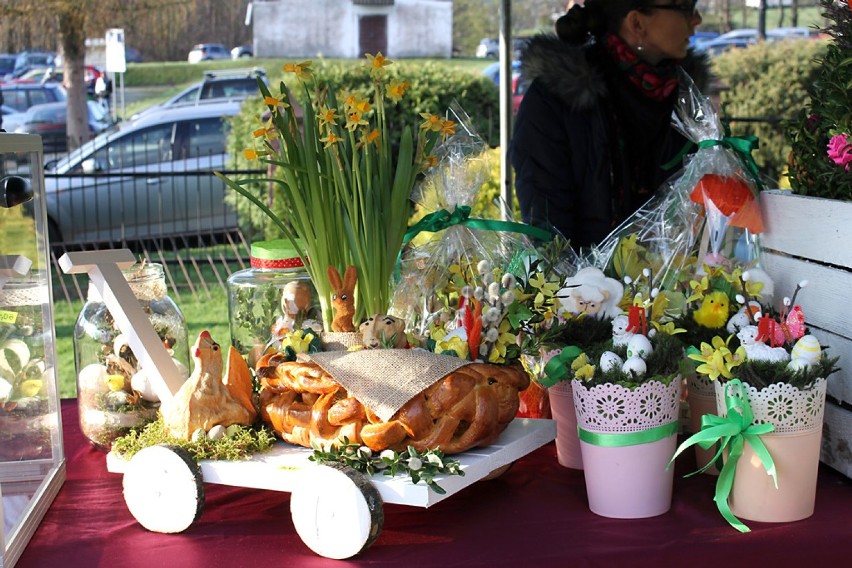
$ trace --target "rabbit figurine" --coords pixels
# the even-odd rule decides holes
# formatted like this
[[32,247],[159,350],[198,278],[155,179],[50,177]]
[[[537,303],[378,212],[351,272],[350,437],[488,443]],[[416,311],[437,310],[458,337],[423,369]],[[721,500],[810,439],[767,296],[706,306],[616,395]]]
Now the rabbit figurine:
[[333,290],[332,299],[332,303],[334,310],[334,316],[331,326],[333,331],[338,332],[355,332],[355,327],[353,321],[353,317],[355,312],[354,305],[354,291],[357,280],[357,271],[354,265],[349,265],[342,280],[336,267],[332,266],[328,266],[327,271],[328,278]]

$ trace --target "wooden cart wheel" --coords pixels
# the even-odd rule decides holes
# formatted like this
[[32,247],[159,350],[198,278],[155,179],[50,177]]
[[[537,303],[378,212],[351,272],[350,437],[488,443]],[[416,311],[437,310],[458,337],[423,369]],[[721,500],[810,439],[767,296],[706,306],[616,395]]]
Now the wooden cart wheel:
[[188,452],[176,446],[159,445],[146,448],[134,455],[127,467],[123,480],[123,490],[125,501],[132,515],[142,526],[151,531],[162,533],[179,533],[190,527],[200,516],[203,510],[205,497],[202,475],[200,467]]
[[365,550],[376,540],[381,531],[384,519],[383,504],[380,494],[368,477],[350,467],[340,464],[331,463],[307,470],[302,481],[291,497],[291,516],[298,535],[309,548],[321,556],[333,559],[347,559]]

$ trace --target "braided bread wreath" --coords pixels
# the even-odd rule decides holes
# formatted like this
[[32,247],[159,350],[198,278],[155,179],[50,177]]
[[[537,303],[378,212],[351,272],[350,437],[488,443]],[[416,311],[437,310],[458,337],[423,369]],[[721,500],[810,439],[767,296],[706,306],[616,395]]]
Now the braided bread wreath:
[[401,451],[411,444],[418,452],[438,448],[447,454],[461,453],[471,448],[492,444],[516,415],[519,405],[519,392],[529,387],[529,377],[521,367],[474,363],[458,368],[416,395],[385,423],[353,397],[315,362],[287,362],[282,354],[267,354],[256,364],[257,375],[261,383],[260,404],[262,418],[281,438],[290,443],[310,447],[312,441],[324,446],[339,442],[346,436],[351,443],[363,444],[375,451],[390,449]]

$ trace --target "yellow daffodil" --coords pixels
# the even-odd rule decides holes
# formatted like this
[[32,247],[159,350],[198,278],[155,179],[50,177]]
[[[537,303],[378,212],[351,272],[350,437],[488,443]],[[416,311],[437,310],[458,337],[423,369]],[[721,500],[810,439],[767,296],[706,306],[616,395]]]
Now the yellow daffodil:
[[590,364],[586,364],[575,371],[575,378],[582,381],[587,381],[592,379],[594,375],[595,371],[595,366]]
[[674,322],[668,322],[664,324],[652,320],[652,325],[659,333],[663,333],[669,335],[675,335],[681,333],[685,333],[687,330],[675,326]]
[[296,77],[303,81],[312,77],[312,71],[310,68],[312,61],[304,61],[300,63],[288,63],[284,65],[283,70],[287,72],[295,73]]
[[338,100],[343,100],[343,104],[344,108],[347,112],[354,108],[358,100],[356,94],[349,91],[343,91],[340,95],[340,99]]
[[295,353],[304,353],[308,352],[311,342],[315,337],[313,333],[302,330],[297,330],[287,335],[281,342],[282,348],[291,347]]
[[405,92],[409,87],[409,83],[405,81],[392,81],[387,88],[387,95],[389,99],[395,103],[398,103],[401,98],[403,97]]
[[420,125],[420,129],[432,131],[437,132],[441,131],[443,121],[439,116],[429,113],[420,113],[420,115],[424,120]]
[[693,292],[692,295],[687,298],[687,303],[703,299],[705,294],[709,288],[709,280],[707,276],[703,276],[701,280],[699,281],[694,280],[690,281],[689,285]]
[[392,64],[393,62],[385,57],[381,52],[377,52],[376,55],[368,54],[370,53],[364,54],[369,61],[371,78],[377,78],[383,75],[385,71],[384,68]]
[[264,96],[264,103],[272,109],[277,110],[280,108],[288,108],[290,105],[285,101],[277,97],[269,96]]
[[320,138],[320,141],[324,143],[324,148],[328,148],[337,143],[341,142],[342,138],[338,136],[333,132],[329,132],[329,133],[326,137]]
[[441,123],[440,131],[442,138],[446,139],[448,137],[456,133],[456,123],[451,120],[446,120]]
[[[42,390],[44,386],[44,382],[40,379],[30,379],[23,381],[20,385],[21,394],[26,397],[33,397],[39,394]],[[122,387],[123,385],[123,376],[122,378]]]
[[468,359],[469,355],[469,348],[466,341],[457,336],[453,336],[448,340],[437,341],[434,352],[439,354],[452,351],[461,359]]
[[708,376],[711,380],[715,380],[722,376],[729,379],[733,377],[732,370],[745,361],[745,349],[739,348],[735,353],[731,353],[726,341],[717,336],[712,339],[712,345],[702,341],[700,348],[700,354],[688,354],[689,358],[702,363],[696,369],[697,372]]
[[584,366],[588,364],[588,358],[585,352],[583,352],[571,362],[571,369],[575,371]]
[[439,341],[445,337],[448,332],[446,330],[443,325],[433,322],[430,327],[430,331],[429,335],[435,342]]
[[354,109],[358,112],[362,114],[368,113],[373,109],[369,101],[365,99],[357,99],[354,103]]
[[321,107],[317,117],[320,122],[320,126],[332,125],[333,126],[337,125],[337,120],[340,116],[336,113],[336,109],[330,109],[326,107]]
[[517,335],[511,332],[511,326],[509,320],[503,320],[498,327],[498,336],[493,349],[489,354],[488,361],[497,364],[504,363],[507,349],[509,345],[517,343]]
[[361,145],[366,146],[370,144],[374,144],[378,148],[379,146],[380,132],[376,127],[374,129],[364,134],[361,139]]
[[435,166],[438,164],[438,158],[434,155],[429,155],[424,157],[423,165],[423,169],[426,170]]
[[368,125],[367,120],[363,118],[362,113],[355,111],[348,114],[345,126],[345,128],[351,132],[353,132],[360,126],[364,126]]
[[257,160],[260,155],[264,155],[261,153],[257,153],[259,152],[252,148],[243,149],[243,153],[246,160]]

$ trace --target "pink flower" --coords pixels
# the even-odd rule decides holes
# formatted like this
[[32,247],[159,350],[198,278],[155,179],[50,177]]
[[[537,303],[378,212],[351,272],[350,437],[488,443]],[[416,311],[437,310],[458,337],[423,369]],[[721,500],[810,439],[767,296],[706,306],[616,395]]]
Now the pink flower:
[[852,163],[852,145],[847,134],[839,134],[832,137],[827,145],[828,151],[828,156],[836,164],[840,166],[844,166],[846,171],[849,171],[849,164]]

